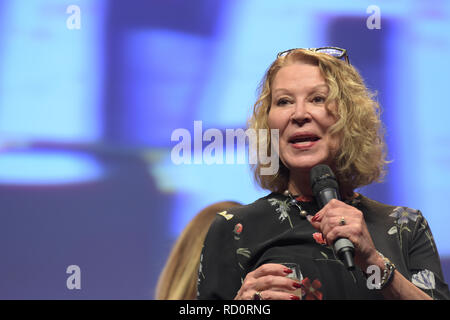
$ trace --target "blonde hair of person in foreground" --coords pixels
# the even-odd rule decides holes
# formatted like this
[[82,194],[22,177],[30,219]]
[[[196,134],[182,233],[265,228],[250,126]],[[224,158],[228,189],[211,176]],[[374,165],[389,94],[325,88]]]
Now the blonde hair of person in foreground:
[[205,238],[208,230],[217,213],[222,212],[232,207],[240,206],[240,203],[232,201],[224,201],[215,203],[206,207],[197,214],[189,223],[185,228],[171,250],[169,257],[159,277],[156,289],[155,299],[160,300],[192,300],[196,299],[197,293],[197,280],[200,257],[203,244]]

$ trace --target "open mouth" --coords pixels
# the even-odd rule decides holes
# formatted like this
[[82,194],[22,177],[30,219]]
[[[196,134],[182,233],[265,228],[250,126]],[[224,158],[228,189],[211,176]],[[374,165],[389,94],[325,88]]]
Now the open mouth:
[[307,146],[321,139],[320,138],[319,136],[313,134],[309,134],[305,135],[306,134],[302,134],[300,135],[295,135],[289,139],[289,143],[299,146]]

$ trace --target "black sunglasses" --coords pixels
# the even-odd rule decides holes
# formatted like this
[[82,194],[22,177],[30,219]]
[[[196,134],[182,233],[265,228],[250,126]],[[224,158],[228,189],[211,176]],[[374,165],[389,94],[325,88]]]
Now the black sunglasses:
[[[347,53],[347,50],[342,48],[336,47],[322,47],[318,48],[307,48],[304,50],[308,50],[314,52],[324,53],[328,55],[332,56],[345,61],[349,64],[350,64],[349,57]],[[277,54],[277,58],[285,56],[290,53],[290,52],[302,48],[295,48],[284,51],[283,51]]]

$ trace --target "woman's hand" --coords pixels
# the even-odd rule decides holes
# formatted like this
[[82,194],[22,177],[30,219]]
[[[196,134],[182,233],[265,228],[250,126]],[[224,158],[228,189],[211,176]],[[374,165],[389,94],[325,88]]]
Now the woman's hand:
[[294,291],[299,289],[301,285],[298,281],[285,277],[292,272],[290,269],[280,264],[264,264],[253,271],[247,274],[242,285],[235,298],[235,300],[253,300],[256,293],[259,293],[261,300],[301,300],[300,296],[294,294]]
[[377,252],[365,222],[363,214],[361,211],[339,200],[333,199],[318,212],[310,221],[313,227],[322,233],[328,245],[332,245],[339,238],[347,238],[355,245],[355,262],[364,272],[368,266],[374,264],[379,265],[383,265],[380,257]]

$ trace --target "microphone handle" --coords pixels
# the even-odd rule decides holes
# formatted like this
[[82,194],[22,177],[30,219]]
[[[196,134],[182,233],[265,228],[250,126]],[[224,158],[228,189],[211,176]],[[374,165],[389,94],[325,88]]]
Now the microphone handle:
[[[354,258],[354,246],[352,242],[346,238],[338,238],[333,245],[334,250],[338,257],[344,264],[347,270],[354,270],[355,266],[353,256]],[[321,190],[319,194],[319,199],[320,203],[319,204],[321,208],[327,204],[327,203],[333,199],[337,199],[340,200],[340,196],[336,189],[332,188],[326,188]]]
[[336,189],[334,188],[326,188],[322,190],[320,190],[318,199],[320,208],[322,208],[329,202],[333,199],[335,199],[340,200],[340,196]]
[[334,242],[333,246],[336,253],[338,257],[344,264],[348,271],[349,270],[353,270],[355,269],[354,258],[353,260],[354,254],[354,246],[352,242],[348,239],[346,238],[339,238]]

